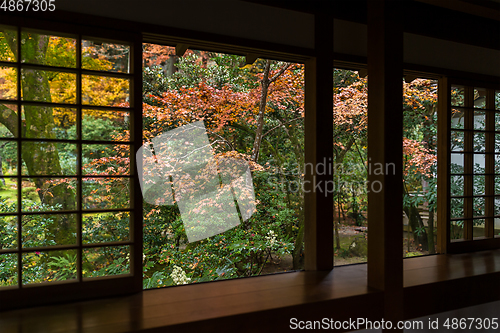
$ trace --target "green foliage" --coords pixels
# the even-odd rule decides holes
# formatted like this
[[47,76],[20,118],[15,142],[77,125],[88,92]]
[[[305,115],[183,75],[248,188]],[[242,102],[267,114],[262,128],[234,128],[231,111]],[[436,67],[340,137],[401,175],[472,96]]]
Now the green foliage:
[[56,271],[55,276],[54,274],[55,279],[59,280],[76,279],[77,269],[76,264],[77,256],[76,254],[72,255],[73,254],[66,254],[65,256],[57,257],[49,257],[53,260],[47,264]]

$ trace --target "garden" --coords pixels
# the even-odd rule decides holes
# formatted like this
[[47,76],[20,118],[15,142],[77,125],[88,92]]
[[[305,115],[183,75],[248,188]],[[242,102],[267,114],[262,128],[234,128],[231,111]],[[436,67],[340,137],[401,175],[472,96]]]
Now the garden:
[[[227,158],[243,162],[249,168],[254,192],[250,197],[255,208],[248,217],[239,206],[239,225],[207,238],[189,242],[178,204],[144,201],[143,218],[143,280],[145,289],[298,270],[304,268],[304,174],[308,171],[304,159],[304,65],[260,58],[248,65],[243,56],[188,49],[183,56],[177,56],[174,47],[143,44],[143,145],[147,148],[155,138],[174,129],[200,121],[204,124],[217,167]],[[22,99],[32,101],[17,109],[17,73],[14,66],[6,65],[18,56],[13,49],[13,32],[0,27],[0,69],[0,251],[21,247],[35,250],[22,252],[23,284],[77,279],[78,253],[76,249],[58,250],[57,246],[76,244],[79,236],[84,244],[112,244],[87,248],[82,251],[82,277],[89,278],[129,273],[130,249],[119,242],[130,240],[131,172],[129,144],[131,129],[127,80],[117,77],[82,75],[82,109],[69,105],[77,100],[75,77],[63,71],[22,70]],[[361,77],[357,71],[334,68],[334,104],[333,187],[335,266],[365,262],[369,237],[367,207],[367,174],[371,172],[367,154],[367,77]],[[437,81],[418,78],[404,83],[403,127],[404,181],[404,257],[435,253],[436,225]],[[23,48],[20,55],[24,62],[54,67],[76,67],[76,39],[24,32],[21,36]],[[90,70],[121,73],[127,71],[130,49],[125,45],[82,40],[82,67]],[[17,281],[17,253],[0,253],[0,286],[16,285]],[[218,203],[205,199],[199,206],[215,207]],[[195,171],[190,171],[195,182],[202,178]],[[73,211],[80,207],[83,211],[81,218]],[[172,195],[160,192],[160,197]]]

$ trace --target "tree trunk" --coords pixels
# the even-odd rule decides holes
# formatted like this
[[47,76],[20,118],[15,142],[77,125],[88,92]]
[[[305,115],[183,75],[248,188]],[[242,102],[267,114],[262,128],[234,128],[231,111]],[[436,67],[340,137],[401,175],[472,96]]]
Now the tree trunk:
[[339,227],[341,219],[341,207],[340,196],[337,196],[338,212],[338,218],[336,223],[335,224],[334,228],[335,234],[336,248],[337,250],[341,250],[340,240],[339,231]]
[[[2,157],[0,154],[0,179],[2,182],[3,186],[5,186],[6,185],[3,172],[2,163]],[[0,152],[6,144],[5,142],[4,144],[0,146]]]
[[[54,126],[54,119],[51,107],[23,105],[24,119],[22,126],[22,133],[18,133],[16,112],[5,107],[0,108],[0,123],[4,124],[15,137],[19,136],[36,139],[55,139]],[[57,146],[51,142],[37,142],[27,141],[22,143],[22,156],[28,175],[33,176],[39,175],[60,176],[62,173]],[[52,102],[48,72],[31,70],[23,70],[22,75],[22,91],[23,99],[29,101],[35,101]],[[75,209],[75,194],[64,184],[50,184],[46,178],[31,178],[35,185],[39,189],[38,193],[42,203],[52,206],[60,203],[65,210]],[[27,51],[23,53],[24,60],[29,63],[40,64],[45,64],[45,59],[50,37],[33,34],[23,41]],[[15,51],[17,47],[14,35],[4,34],[11,49]]]
[[409,224],[413,233],[415,243],[421,245],[422,250],[426,251],[428,248],[428,240],[427,233],[424,227],[423,222],[416,206],[411,206],[409,207],[404,207],[404,210],[407,216],[408,216]]
[[255,133],[255,138],[251,157],[253,161],[257,163],[261,144],[263,135],[263,129],[265,117],[265,110],[266,108],[268,91],[270,84],[274,82],[278,77],[284,73],[286,69],[290,66],[290,63],[286,63],[273,77],[269,78],[270,70],[271,60],[267,60],[263,74],[263,78],[261,81],[261,96],[259,104],[259,109],[257,123],[257,129]]
[[261,144],[262,140],[263,128],[265,116],[265,110],[267,101],[268,89],[270,84],[269,75],[271,60],[267,60],[266,63],[263,75],[263,79],[261,81],[261,96],[259,106],[258,116],[257,123],[257,129],[255,135],[254,143],[251,157],[253,161],[257,163]]
[[434,254],[435,252],[434,233],[434,212],[433,210],[429,210],[428,229],[428,234],[427,232],[428,238],[428,250],[430,254]]
[[293,269],[295,270],[302,269],[303,267],[303,246],[304,226],[304,222],[301,218],[300,225],[297,237],[295,240],[293,254]]

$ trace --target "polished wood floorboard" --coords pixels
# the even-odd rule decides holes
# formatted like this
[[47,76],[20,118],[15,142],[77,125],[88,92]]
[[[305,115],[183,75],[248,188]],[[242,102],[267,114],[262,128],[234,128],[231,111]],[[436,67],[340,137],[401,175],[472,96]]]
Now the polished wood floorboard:
[[[0,313],[0,333],[23,332],[106,333],[135,331],[152,332],[177,332],[218,331],[221,325],[239,327],[240,332],[258,331],[261,325],[275,331],[287,330],[290,317],[301,316],[305,320],[320,319],[324,317],[351,318],[366,316],[377,318],[382,316],[383,292],[368,289],[366,280],[367,264],[361,264],[334,268],[328,272],[295,272],[243,279],[223,281],[150,290],[129,296],[5,311]],[[469,254],[429,256],[404,260],[404,271],[405,299],[413,300],[405,303],[405,317],[415,317],[426,312],[417,309],[423,305],[419,299],[434,300],[435,306],[423,306],[428,311],[452,310],[454,304],[459,306],[486,301],[492,298],[500,299],[500,289],[492,286],[500,283],[500,250]],[[480,283],[473,291],[479,295],[462,293],[463,301],[454,301],[448,289],[462,288],[470,283]],[[491,295],[478,297],[488,288]],[[420,297],[424,293],[430,293],[427,298]]]

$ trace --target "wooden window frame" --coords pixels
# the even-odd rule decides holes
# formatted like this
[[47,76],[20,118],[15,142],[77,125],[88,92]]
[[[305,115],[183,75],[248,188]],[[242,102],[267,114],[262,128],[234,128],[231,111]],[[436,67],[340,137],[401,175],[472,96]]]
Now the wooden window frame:
[[[41,212],[22,212],[21,207],[21,186],[18,186],[18,201],[16,213],[4,213],[0,215],[16,216],[18,221],[17,228],[17,247],[0,250],[0,254],[17,253],[17,285],[0,288],[1,299],[0,310],[97,297],[121,295],[142,290],[142,197],[140,193],[140,186],[135,166],[136,151],[142,146],[142,37],[138,34],[119,33],[119,32],[29,19],[18,22],[1,22],[4,26],[12,27],[17,30],[18,53],[15,62],[1,62],[0,65],[7,65],[17,69],[17,100],[0,100],[18,107],[18,136],[8,140],[17,143],[17,176],[9,177],[17,180],[19,185],[23,179],[31,176],[22,175],[21,143],[39,141],[71,143],[77,145],[76,175],[64,176],[37,175],[32,177],[68,178],[76,179],[78,186],[75,194],[76,200],[76,209],[69,211]],[[82,158],[81,149],[82,145],[92,143],[129,145],[130,171],[129,175],[105,176],[116,178],[128,178],[130,183],[129,208],[121,209],[84,210],[82,204],[82,189],[83,179],[87,177],[96,177],[82,174]],[[39,105],[53,107],[59,106],[76,109],[77,140],[52,140],[23,138],[21,132],[21,111],[23,105]],[[21,74],[23,68],[75,73],[76,77],[76,100],[74,104],[64,104],[22,101],[21,96]],[[27,64],[21,61],[21,31],[59,35],[76,39],[76,68],[69,68]],[[30,215],[63,214],[76,214],[77,244],[30,248],[22,248],[22,216]],[[22,278],[23,262],[23,253],[54,250],[77,250],[77,274],[76,279],[33,284],[23,284]],[[83,140],[81,134],[81,128],[84,109],[115,110],[130,112],[130,138],[127,142]],[[128,73],[103,72],[83,69],[81,62],[81,43],[83,39],[122,43],[130,46],[130,64]],[[85,244],[82,240],[82,215],[94,212],[107,212],[124,211],[130,213],[129,236],[127,241]],[[104,107],[82,104],[82,75],[125,78],[129,80],[129,97],[130,107]],[[129,246],[129,274],[89,278],[83,277],[82,266],[84,248],[101,248],[111,246]]]
[[[494,114],[500,110],[495,110],[495,100],[494,93],[500,89],[500,84],[476,80],[443,77],[439,79],[438,100],[439,115],[438,124],[438,186],[439,190],[438,203],[438,221],[445,221],[438,224],[438,253],[462,253],[496,249],[500,248],[500,237],[495,237],[494,232],[494,181],[495,131]],[[465,143],[464,152],[464,218],[463,239],[452,241],[451,222],[461,218],[451,218],[451,173],[450,169],[451,163],[451,134],[453,130],[451,126],[451,118],[452,106],[451,97],[451,86],[464,86],[464,103],[463,107],[465,111],[464,138]],[[474,110],[480,111],[485,109],[485,152],[480,154],[485,154],[485,215],[481,217],[474,217],[472,209],[473,200],[473,184],[472,179],[475,175],[473,169],[473,134],[478,131],[474,129]],[[473,91],[475,87],[486,88],[486,104],[484,108],[474,108],[473,102]],[[485,218],[485,236],[473,238],[473,219]]]
[[[47,17],[50,21],[23,17],[2,17],[2,24],[13,26],[18,24],[28,28],[40,28],[49,31],[62,31],[119,40],[131,40],[135,44],[133,65],[142,69],[142,42],[161,43],[167,39],[173,41],[173,45],[184,44],[195,48],[198,44],[208,46],[198,48],[226,52],[306,63],[306,104],[309,121],[319,128],[328,127],[319,114],[321,107],[330,103],[332,91],[322,84],[330,81],[319,70],[321,63],[333,68],[330,55],[333,50],[333,38],[321,38],[321,27],[330,30],[329,17],[322,16],[323,24],[318,21],[321,15],[315,14],[316,33],[315,49],[298,48],[238,38],[111,19],[102,20],[90,15],[57,13]],[[49,285],[42,288],[24,288],[20,290],[0,290],[1,297],[0,310],[33,305],[44,305],[60,301],[76,301],[81,299],[98,298],[135,293],[130,309],[131,319],[137,312],[136,304],[140,303],[145,295],[183,300],[186,294],[197,293],[209,301],[214,300],[213,287],[202,284],[162,290],[142,291],[142,265],[134,265],[133,276],[114,279],[112,285],[105,279],[86,282],[84,287],[75,288],[72,284]],[[378,313],[390,312],[402,305],[403,291],[407,300],[407,285],[403,283],[403,259],[399,250],[401,237],[401,215],[384,213],[371,223],[373,233],[369,247],[368,280],[361,278],[354,283],[362,294],[372,293],[385,300],[385,309],[377,308]],[[305,201],[309,216],[305,223],[310,236],[306,237],[307,246],[315,248],[305,256],[313,256],[305,266],[313,272],[290,273],[290,279],[300,278],[305,280],[304,285],[312,286],[312,290],[296,296],[303,307],[310,310],[311,295],[317,295],[319,285],[335,293],[343,288],[333,289],[334,282],[324,280],[326,275],[339,274],[338,282],[351,279],[352,273],[343,274],[356,268],[352,266],[338,269],[334,272],[319,272],[320,269],[329,270],[334,267],[330,256],[333,249],[333,235],[329,236],[329,224],[334,218],[317,203],[328,203],[309,196]],[[395,31],[396,36],[391,36],[391,26],[384,28],[384,20],[368,23],[368,30],[380,37],[389,36],[389,43],[385,42],[381,50],[375,51],[380,43],[374,38],[369,39],[373,51],[369,51],[369,60],[377,59],[374,65],[383,64],[385,57],[393,52],[392,46],[402,52],[401,25]],[[332,148],[327,144],[317,146],[325,136],[311,127],[305,144],[313,149],[306,159],[309,164],[321,160],[321,154],[328,157]],[[134,216],[134,243],[137,249],[142,249],[142,197],[140,193],[138,178],[134,174],[133,207],[139,213]],[[478,77],[473,74],[403,63],[403,67],[413,71],[449,75],[464,74],[464,77]],[[260,285],[260,281],[268,281],[267,289],[279,293],[281,287],[280,276],[267,276],[252,279],[254,285]],[[387,146],[375,143],[375,148],[381,148],[382,155],[387,149],[395,162],[399,160],[398,142],[391,142],[386,135]],[[400,83],[402,74],[398,69],[380,69],[379,79]],[[142,117],[137,111],[133,121],[133,130],[137,143],[134,147],[135,152],[142,142]],[[138,70],[134,74],[135,83],[132,89],[138,109],[142,102],[141,74]],[[448,223],[440,223],[439,239],[440,253],[447,253]],[[449,133],[446,122],[439,122],[438,136],[442,146],[449,143]],[[447,195],[439,195],[438,219],[448,216]],[[438,176],[439,194],[449,185],[449,178]],[[449,162],[449,155],[445,149],[438,149],[440,164]],[[366,63],[368,58],[345,56],[345,62]],[[243,290],[240,280],[219,282],[215,285],[237,285],[236,289]],[[388,194],[378,200],[379,204],[390,205],[392,197]],[[132,255],[136,263],[142,262],[142,251],[134,251]],[[448,87],[448,79],[444,77],[439,80],[439,90]],[[446,110],[446,99],[439,95],[439,110]],[[278,310],[289,315],[289,304],[281,303]],[[405,264],[422,262],[427,258],[412,258],[405,260]],[[314,309],[331,312],[321,300]],[[390,111],[383,109],[379,111],[386,121],[390,121]],[[403,60],[400,52],[392,57],[399,65]],[[387,83],[384,89],[388,91],[401,91]],[[346,296],[340,292],[341,304],[345,307]],[[397,186],[400,182],[387,179],[392,186]],[[391,94],[379,97],[382,104]],[[438,170],[438,175],[448,175],[446,171]],[[397,309],[395,317],[401,317],[401,309]],[[120,303],[131,299],[127,297],[118,299]],[[257,311],[263,307],[258,305],[251,311]],[[258,304],[259,299],[252,298],[253,304]],[[263,293],[251,292],[259,298]],[[293,286],[288,288],[299,289],[293,280]],[[372,303],[377,307],[383,300]],[[437,260],[446,256],[432,256]],[[376,9],[372,8],[370,12],[376,15]],[[70,25],[64,22],[71,22],[80,26]],[[163,37],[172,35],[184,37]],[[246,300],[248,294],[240,297]],[[188,313],[191,319],[192,307]],[[383,236],[377,240],[376,234]],[[367,265],[359,265],[360,270]],[[447,113],[440,112],[440,117]],[[232,318],[239,318],[232,313]],[[119,32],[115,28],[124,30]]]

